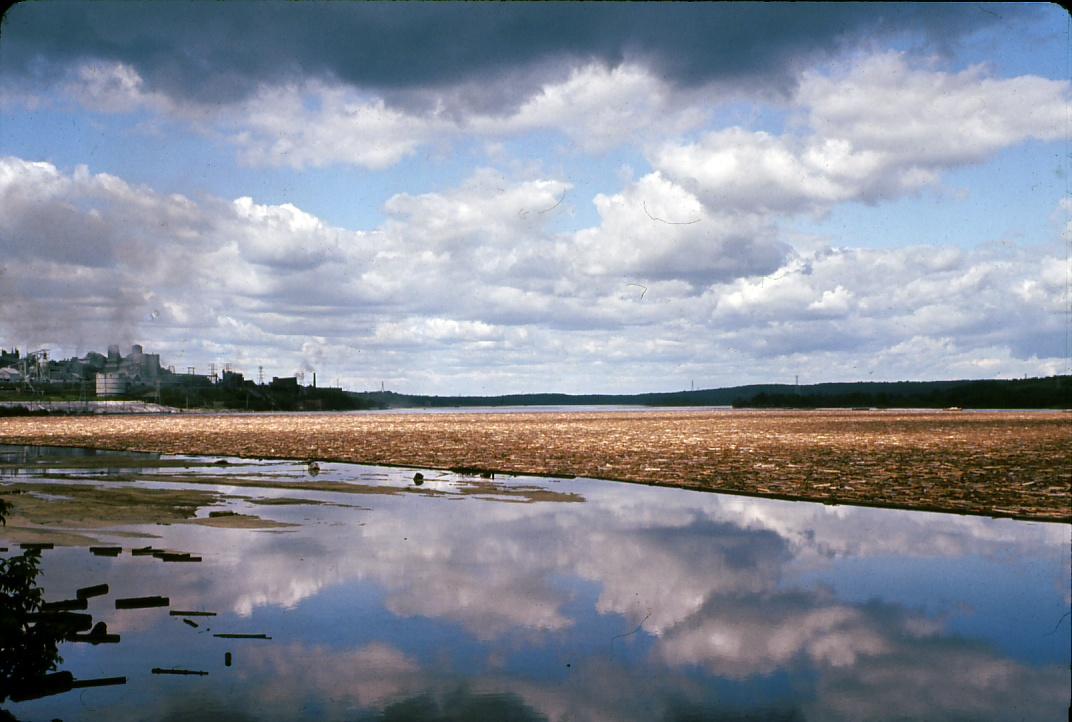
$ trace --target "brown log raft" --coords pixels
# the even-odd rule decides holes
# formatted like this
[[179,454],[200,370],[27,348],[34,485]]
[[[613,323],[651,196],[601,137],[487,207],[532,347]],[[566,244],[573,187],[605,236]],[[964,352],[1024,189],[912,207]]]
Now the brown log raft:
[[1067,454],[1072,445],[1072,415],[1062,412],[860,411],[850,410],[778,411],[661,410],[646,412],[465,414],[259,415],[202,414],[135,417],[0,417],[0,443],[93,447],[151,452],[350,462],[436,469],[494,470],[498,474],[589,477],[778,498],[1072,522],[1072,483]]

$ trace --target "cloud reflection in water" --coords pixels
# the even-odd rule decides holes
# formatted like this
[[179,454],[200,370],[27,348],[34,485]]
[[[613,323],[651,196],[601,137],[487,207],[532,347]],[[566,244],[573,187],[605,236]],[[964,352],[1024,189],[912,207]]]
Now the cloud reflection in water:
[[[218,610],[212,628],[270,632],[273,641],[254,644],[210,639],[161,614],[109,617],[109,628],[122,629],[130,687],[123,695],[101,691],[112,719],[243,719],[535,719],[574,720],[727,719],[1063,719],[1069,695],[1069,621],[1051,629],[1068,606],[1069,534],[1068,526],[763,500],[582,480],[538,482],[551,490],[580,494],[585,503],[511,503],[454,495],[361,495],[361,506],[257,505],[257,514],[302,525],[283,532],[167,526],[151,528],[167,545],[204,555],[199,565],[166,565],[132,557],[85,562],[86,550],[56,550],[44,558],[52,598],[103,576],[122,593],[168,593],[173,607]],[[193,680],[154,680],[138,672],[161,662],[159,649],[148,641],[164,634],[172,657],[199,660],[211,675]],[[970,559],[986,574],[972,583],[926,588],[928,565]],[[59,696],[14,708],[16,716],[90,719],[77,702]],[[1050,580],[1025,592],[1040,613],[994,612],[993,597],[1038,579]],[[973,637],[952,630],[952,624],[971,611],[985,617]],[[92,651],[63,652],[74,669],[104,664]],[[353,504],[344,494],[304,491],[302,498]],[[1016,637],[1046,640],[1012,648],[1001,642],[1012,627]],[[395,484],[413,471],[392,470],[382,483]],[[243,496],[295,494],[242,487]],[[319,479],[345,473],[344,465],[326,465]],[[224,648],[235,653],[234,668],[220,666]],[[848,576],[862,565],[874,573],[862,581]],[[237,511],[254,506],[239,499]]]

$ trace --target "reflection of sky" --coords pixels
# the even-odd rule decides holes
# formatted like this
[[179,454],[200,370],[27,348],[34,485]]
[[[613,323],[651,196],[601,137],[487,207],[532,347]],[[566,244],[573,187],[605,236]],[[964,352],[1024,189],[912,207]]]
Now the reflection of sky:
[[[1047,562],[1029,559],[1012,562],[998,562],[973,556],[909,560],[888,557],[844,560],[835,569],[813,576],[836,589],[839,598],[854,602],[864,602],[878,595],[886,601],[923,609],[929,616],[948,617],[944,630],[971,638],[985,639],[1010,657],[1022,661],[1060,663],[1068,658],[1068,634],[1051,633],[1069,608],[1068,598],[1058,593],[1061,582],[1068,589],[1068,574],[1061,574],[1059,555],[1054,554]],[[1015,616],[1021,624],[994,623]],[[994,567],[1000,564],[1002,571],[995,584]],[[1037,634],[1023,634],[1024,626],[1039,630]]]
[[[62,667],[81,677],[127,675],[124,687],[80,690],[11,707],[19,719],[97,719],[104,708],[111,719],[418,719],[465,709],[471,719],[641,720],[750,715],[756,718],[842,719],[1063,719],[1069,693],[1069,620],[1057,621],[1069,607],[1069,526],[753,499],[585,480],[497,479],[505,487],[524,484],[583,496],[585,503],[506,503],[460,495],[453,476],[433,483],[445,496],[411,493],[384,495],[225,487],[245,497],[298,497],[351,506],[268,506],[235,499],[232,509],[302,525],[280,531],[231,530],[181,525],[143,527],[157,545],[201,554],[201,564],[166,564],[149,557],[94,558],[84,548],[46,551],[43,580],[49,599],[67,598],[80,586],[109,582],[110,596],[92,600],[90,611],[124,639],[115,646],[64,645]],[[386,492],[404,489],[413,471],[330,464],[316,478],[381,484]],[[115,611],[114,597],[167,594],[173,608],[219,611],[193,629],[163,610]],[[225,469],[245,478],[283,473],[301,480],[301,465]],[[148,674],[154,666],[208,670],[206,677],[164,677]],[[270,634],[272,641],[215,639],[214,631]],[[223,667],[224,651],[234,652],[234,667]]]

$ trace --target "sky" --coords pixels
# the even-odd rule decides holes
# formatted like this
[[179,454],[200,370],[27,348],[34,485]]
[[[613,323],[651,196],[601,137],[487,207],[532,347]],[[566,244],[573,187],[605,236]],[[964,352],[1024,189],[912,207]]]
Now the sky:
[[70,3],[45,0],[16,4],[3,15],[0,39],[0,346],[49,350],[55,359],[139,343],[179,370],[230,366],[254,378],[317,373],[319,384],[426,394],[627,393],[768,383],[1004,378],[1072,373],[1072,197],[1069,193],[1072,117],[1070,20],[1064,9],[1048,4],[568,3]]

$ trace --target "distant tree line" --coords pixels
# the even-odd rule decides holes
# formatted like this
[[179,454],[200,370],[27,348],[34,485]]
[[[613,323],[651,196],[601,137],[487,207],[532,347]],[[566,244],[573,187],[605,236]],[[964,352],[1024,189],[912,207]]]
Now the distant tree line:
[[821,392],[806,388],[799,393],[775,392],[763,392],[735,400],[732,405],[737,408],[808,408],[831,407],[837,408],[868,407],[948,408],[953,407],[979,409],[1011,409],[1072,408],[1072,376],[1058,376],[1046,378],[966,381],[953,384],[942,383],[934,385],[922,384],[898,385],[886,390],[864,389]]
[[[292,377],[274,379],[269,384],[257,384],[236,373],[227,372],[219,383],[201,382],[131,393],[123,399],[149,401],[178,408],[208,408],[257,411],[340,411],[369,409],[531,406],[599,406],[616,405],[653,406],[732,406],[736,408],[785,408],[856,407],[1040,409],[1072,408],[1072,375],[1009,380],[971,380],[916,382],[856,382],[807,385],[769,384],[689,391],[634,394],[570,394],[548,393],[477,396],[406,395],[389,391],[361,392],[301,385]],[[0,416],[40,413],[17,408],[0,409]]]
[[365,392],[354,395],[374,408],[423,408],[527,406],[544,405],[564,406],[601,405],[676,406],[731,406],[742,408],[892,407],[945,408],[955,406],[963,408],[1072,408],[1072,376],[1063,376],[1009,380],[968,380],[921,382],[864,382],[830,383],[801,386],[782,384],[751,385],[718,389],[640,394],[566,394],[546,393],[491,396],[440,396],[408,395],[391,392]]
[[160,403],[179,408],[214,408],[257,411],[342,411],[375,408],[373,404],[339,388],[324,388],[299,385],[294,377],[275,379],[269,384],[258,384],[246,379],[239,373],[226,373],[220,383],[195,386],[162,388],[159,395]]

